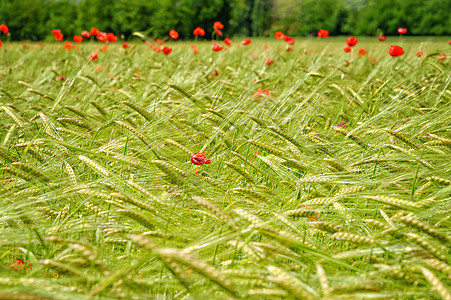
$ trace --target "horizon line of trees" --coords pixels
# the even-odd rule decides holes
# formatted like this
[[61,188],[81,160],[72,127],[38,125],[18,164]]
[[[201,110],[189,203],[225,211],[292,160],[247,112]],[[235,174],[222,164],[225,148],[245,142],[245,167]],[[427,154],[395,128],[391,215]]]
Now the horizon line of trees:
[[397,27],[406,27],[408,31],[407,35],[451,35],[451,1],[446,0],[260,0],[92,0],[0,0],[0,21],[9,27],[12,40],[40,40],[53,39],[51,29],[61,29],[67,41],[84,30],[94,27],[106,32],[113,32],[126,38],[136,31],[144,32],[150,36],[159,37],[166,36],[171,29],[176,29],[182,39],[193,39],[193,31],[197,26],[206,30],[206,38],[211,36],[213,30],[212,26],[215,21],[221,21],[224,25],[224,36],[271,36],[277,31],[282,31],[288,35],[297,36],[316,35],[319,29],[328,30],[331,35],[376,35],[380,31],[387,35],[397,35]]

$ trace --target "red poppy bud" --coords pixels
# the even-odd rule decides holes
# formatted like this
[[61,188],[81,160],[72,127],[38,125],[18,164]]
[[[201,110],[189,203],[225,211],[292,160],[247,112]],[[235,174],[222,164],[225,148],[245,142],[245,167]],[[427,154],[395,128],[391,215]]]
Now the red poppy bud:
[[349,37],[346,40],[346,44],[351,47],[356,45],[358,41],[358,39],[353,36]]
[[83,41],[83,37],[78,35],[75,35],[73,38],[73,40],[77,43],[79,43]]
[[224,41],[225,44],[229,46],[233,45],[232,44],[232,40],[228,38],[225,38]]
[[178,39],[179,35],[176,31],[172,29],[171,31],[170,29],[169,36],[174,39]]
[[392,56],[399,56],[405,53],[404,52],[404,51],[402,47],[395,45],[391,45],[390,49],[389,50],[389,54]]
[[279,40],[280,39],[282,39],[286,36],[281,32],[276,32],[275,34],[275,38]]
[[213,70],[212,73],[213,75],[218,76],[219,75],[217,71],[215,70]]
[[223,47],[217,44],[213,44],[212,46],[212,50],[215,51],[220,51],[224,48]]

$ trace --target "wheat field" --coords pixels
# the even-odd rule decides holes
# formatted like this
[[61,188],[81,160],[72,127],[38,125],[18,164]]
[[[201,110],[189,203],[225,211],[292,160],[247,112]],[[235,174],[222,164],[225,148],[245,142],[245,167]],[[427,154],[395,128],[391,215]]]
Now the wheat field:
[[[283,42],[256,38],[248,47],[235,44],[220,52],[212,52],[210,43],[196,42],[199,53],[193,54],[190,42],[172,42],[172,54],[157,53],[142,43],[131,44],[129,50],[116,43],[98,52],[98,60],[89,60],[90,54],[101,46],[91,42],[67,51],[61,44],[46,43],[4,44],[0,52],[0,144],[0,262],[0,299],[451,299],[450,284],[451,106],[450,46],[444,38],[392,38],[380,43],[376,38],[361,38],[350,54],[343,51],[344,37],[325,39],[299,39],[288,53]],[[406,53],[398,58],[387,55],[390,44],[402,45]],[[211,164],[194,165],[189,158],[203,151]],[[356,55],[361,46],[369,51],[363,58]],[[264,59],[273,59],[273,65],[264,64]],[[420,49],[424,57],[414,55]]]

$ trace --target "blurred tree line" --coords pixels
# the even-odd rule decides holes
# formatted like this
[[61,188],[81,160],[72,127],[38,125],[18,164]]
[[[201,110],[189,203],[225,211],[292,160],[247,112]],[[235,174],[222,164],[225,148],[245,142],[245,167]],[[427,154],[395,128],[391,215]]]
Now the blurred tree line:
[[60,28],[66,39],[94,27],[103,31],[130,36],[133,31],[143,31],[152,36],[165,36],[172,29],[176,29],[182,38],[193,38],[192,30],[198,26],[206,29],[206,37],[210,37],[213,30],[212,25],[214,21],[220,21],[225,25],[224,34],[230,37],[234,35],[249,36],[268,36],[279,30],[294,36],[316,35],[320,28],[328,30],[331,35],[349,34],[360,35],[374,35],[381,29],[386,35],[397,34],[397,27],[406,27],[411,35],[451,35],[451,0],[290,0],[113,0],[0,0],[0,23],[8,24],[14,40],[37,40],[52,39],[51,30]]

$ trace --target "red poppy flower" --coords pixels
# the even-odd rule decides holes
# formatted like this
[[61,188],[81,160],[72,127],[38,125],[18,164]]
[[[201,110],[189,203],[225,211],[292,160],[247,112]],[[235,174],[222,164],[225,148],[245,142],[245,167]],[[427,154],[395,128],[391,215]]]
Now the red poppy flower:
[[379,41],[385,41],[386,40],[386,36],[384,35],[379,35],[378,37]]
[[451,39],[449,42],[449,45],[451,45]]
[[0,31],[4,33],[5,34],[7,34],[9,31],[9,27],[8,29],[7,25],[3,24],[0,24]]
[[224,35],[223,34],[221,30],[222,28],[223,30],[224,26],[221,22],[217,21],[215,22],[214,23],[213,28],[216,34],[220,36]]
[[215,51],[220,51],[224,48],[223,47],[217,44],[213,44],[212,46],[212,50]]
[[172,29],[171,31],[170,29],[169,36],[174,39],[178,39],[179,35],[176,31]]
[[225,38],[224,41],[225,44],[229,46],[233,45],[232,44],[232,40],[228,38]]
[[90,38],[91,35],[88,31],[85,30],[84,32],[83,30],[81,34],[83,37]]
[[404,51],[402,47],[395,45],[391,45],[390,49],[389,50],[389,54],[392,56],[399,56],[405,53],[404,52]]
[[360,57],[364,57],[368,52],[369,51],[364,48],[360,48],[358,52],[358,56]]
[[321,37],[327,38],[328,36],[329,38],[329,32],[327,30],[321,29],[320,29],[318,33],[318,37],[322,38]]
[[190,160],[193,164],[198,165],[206,164],[210,164],[210,159],[207,159],[203,151],[199,153],[195,153],[194,156],[193,154]]
[[347,45],[342,49],[346,52],[351,52],[351,47]]
[[115,35],[114,33],[107,33],[107,37],[108,41],[112,42],[116,42],[118,39]]
[[57,78],[61,81],[66,81],[66,78],[63,76],[61,76]]
[[407,31],[407,29],[405,28],[402,27],[398,28],[398,33],[402,35],[406,33]]
[[417,51],[416,54],[417,57],[422,57],[424,55],[423,52],[419,51]]
[[78,35],[75,35],[73,38],[73,40],[77,43],[79,43],[83,41],[83,37]]
[[216,29],[223,29],[224,27],[224,26],[220,21],[216,21],[215,23],[214,21],[213,28]]
[[197,27],[193,32],[193,33],[196,37],[197,35],[204,36],[205,34],[205,30],[199,27]]
[[271,59],[266,59],[265,58],[264,63],[269,66],[273,64],[273,60]]
[[65,49],[70,50],[71,50],[72,46],[72,43],[70,42],[65,42],[64,47]]
[[257,92],[253,94],[253,96],[256,100],[258,98],[263,94],[268,95],[270,94],[269,90],[264,89],[263,91],[261,87],[259,87]]
[[165,55],[169,55],[172,51],[172,48],[170,48],[166,46],[162,46],[161,52],[162,51]]
[[165,42],[160,39],[156,38],[155,41],[155,42],[159,44],[163,44]]
[[0,39],[0,49],[2,47],[2,43]]
[[53,29],[52,32],[54,36],[57,41],[62,41],[63,39],[63,35],[59,29]]
[[291,52],[292,50],[292,48],[291,47],[287,45],[285,51],[287,52]]
[[440,54],[437,56],[437,60],[442,62],[446,60],[447,56],[444,54]]
[[213,70],[212,73],[213,75],[217,76],[220,74],[215,70]]
[[249,45],[251,42],[251,40],[247,38],[245,39],[240,43],[243,45]]
[[90,35],[95,36],[100,33],[100,30],[96,28],[92,27],[94,28],[91,28],[90,33]]
[[286,36],[285,35],[284,40],[287,44],[292,45],[294,44],[294,38],[290,37],[291,36]]
[[356,45],[358,41],[358,39],[353,36],[349,37],[346,40],[346,44],[351,47]]
[[90,56],[90,60],[93,60],[91,61],[98,59],[98,55],[95,53],[91,53]]
[[122,44],[122,46],[124,49],[129,48],[131,47],[125,42]]
[[276,32],[275,34],[275,38],[279,40],[280,39],[282,39],[286,36],[281,32]]
[[98,32],[100,33],[97,33],[96,37],[98,41],[102,42],[106,42],[108,41],[108,37],[106,33],[102,32]]

